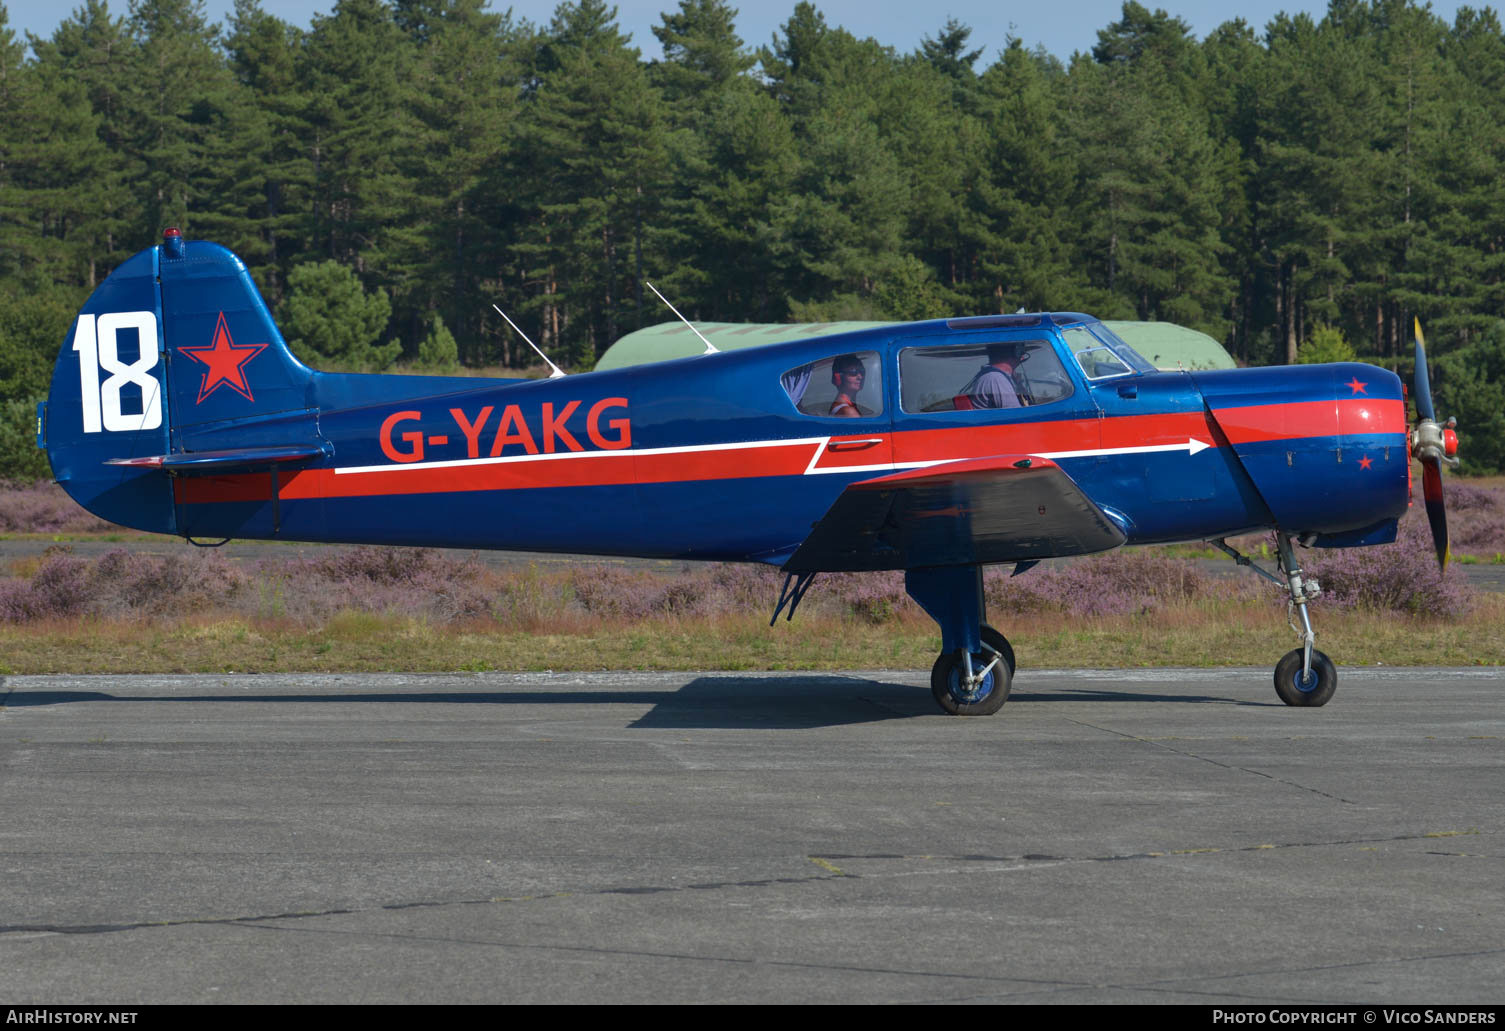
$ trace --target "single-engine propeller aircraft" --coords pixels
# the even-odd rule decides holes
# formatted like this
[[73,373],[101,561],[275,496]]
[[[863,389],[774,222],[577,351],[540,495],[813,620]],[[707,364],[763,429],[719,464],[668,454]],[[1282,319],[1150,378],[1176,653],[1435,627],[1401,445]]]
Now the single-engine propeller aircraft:
[[1322,706],[1335,692],[1336,668],[1314,645],[1307,604],[1320,590],[1301,570],[1296,547],[1360,547],[1391,542],[1409,501],[1410,459],[1419,457],[1439,562],[1448,554],[1440,468],[1456,452],[1456,436],[1435,421],[1417,326],[1417,427],[1408,428],[1402,381],[1390,371],[1359,363],[1192,372],[1159,372],[1090,315],[1056,312],[931,320],[547,380],[490,380],[314,372],[292,356],[242,261],[226,249],[167,231],[162,242],[121,264],[86,302],[60,353],[37,430],[57,480],[83,507],[116,524],[192,538],[242,538],[501,549],[768,563],[788,574],[773,616],[793,611],[819,571],[905,570],[906,590],[939,625],[943,644],[930,678],[935,699],[950,714],[990,715],[1006,701],[1016,661],[1006,637],[984,621],[981,568],[1142,544],[1208,539],[1246,565],[1225,537],[1266,529],[1276,533],[1279,575],[1255,569],[1287,592],[1301,643],[1275,666],[1276,691],[1287,705]]

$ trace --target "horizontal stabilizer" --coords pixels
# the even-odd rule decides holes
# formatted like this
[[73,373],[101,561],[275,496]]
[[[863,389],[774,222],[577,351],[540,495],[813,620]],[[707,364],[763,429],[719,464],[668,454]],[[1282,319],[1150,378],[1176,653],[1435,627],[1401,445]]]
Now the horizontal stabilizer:
[[1047,459],[1015,455],[958,461],[850,484],[784,567],[788,572],[881,570],[1021,561],[1092,553],[1117,547],[1126,541],[1125,531],[1092,502],[1059,466]]
[[161,469],[184,475],[217,474],[229,471],[266,468],[276,464],[300,461],[323,457],[326,452],[317,444],[273,446],[211,451],[175,453],[164,455],[109,459],[103,464],[110,465]]

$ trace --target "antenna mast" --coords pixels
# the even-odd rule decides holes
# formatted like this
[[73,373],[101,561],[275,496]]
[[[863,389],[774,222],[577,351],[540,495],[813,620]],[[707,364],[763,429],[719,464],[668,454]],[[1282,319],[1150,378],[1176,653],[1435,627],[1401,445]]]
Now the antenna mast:
[[706,339],[695,326],[678,311],[650,281],[643,280],[647,285],[672,312],[694,332],[697,337],[704,343],[706,349],[704,353],[719,353],[719,350]]
[[506,321],[545,362],[552,369],[549,378],[559,378],[567,375],[552,362],[547,356],[494,302],[493,307]]

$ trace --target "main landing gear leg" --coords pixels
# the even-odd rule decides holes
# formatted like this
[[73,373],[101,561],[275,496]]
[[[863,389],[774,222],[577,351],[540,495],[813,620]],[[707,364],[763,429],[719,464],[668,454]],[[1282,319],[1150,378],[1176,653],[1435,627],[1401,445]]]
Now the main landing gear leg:
[[1308,603],[1320,595],[1321,589],[1317,580],[1305,577],[1297,561],[1290,534],[1277,533],[1278,560],[1283,579],[1253,565],[1251,561],[1220,539],[1210,542],[1233,557],[1239,565],[1249,566],[1254,572],[1284,588],[1288,595],[1288,622],[1301,640],[1301,646],[1286,654],[1275,667],[1274,681],[1277,694],[1286,705],[1304,707],[1322,706],[1333,696],[1337,685],[1336,669],[1329,657],[1313,647],[1315,637],[1308,611]]
[[991,715],[1004,705],[1010,690],[1015,663],[1012,647],[1001,633],[982,622],[984,609],[981,568],[976,566],[913,569],[906,571],[906,591],[940,625],[943,647],[931,672],[932,695],[944,710],[953,715]]

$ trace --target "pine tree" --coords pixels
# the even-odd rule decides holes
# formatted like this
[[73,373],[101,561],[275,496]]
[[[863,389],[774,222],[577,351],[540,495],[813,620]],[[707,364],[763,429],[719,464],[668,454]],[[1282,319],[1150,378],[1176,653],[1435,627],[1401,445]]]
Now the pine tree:
[[110,16],[105,0],[87,0],[62,22],[48,40],[31,39],[35,64],[45,88],[59,97],[81,90],[97,122],[95,132],[102,149],[91,148],[80,139],[77,153],[91,159],[86,170],[87,192],[81,203],[88,210],[76,236],[78,260],[84,264],[83,282],[92,287],[116,265],[149,241],[142,229],[141,160],[131,144],[132,127],[126,100],[137,48],[126,30],[125,19]]
[[304,215],[305,256],[321,255],[350,265],[360,274],[373,276],[401,297],[409,287],[410,268],[419,239],[408,217],[415,207],[416,186],[402,168],[401,151],[414,132],[407,106],[406,84],[413,72],[414,46],[394,23],[391,10],[378,0],[339,0],[331,15],[314,17],[299,71],[298,90],[308,99],[300,118],[304,153],[312,164],[311,205]]
[[1266,228],[1268,257],[1276,276],[1278,330],[1286,362],[1295,362],[1297,345],[1310,321],[1341,322],[1342,307],[1353,277],[1349,261],[1360,249],[1359,237],[1373,208],[1374,181],[1371,172],[1375,127],[1381,122],[1379,90],[1371,70],[1375,61],[1371,40],[1361,33],[1344,31],[1345,17],[1324,19],[1320,27],[1304,15],[1272,21],[1270,49],[1272,98],[1261,124],[1261,174],[1260,217]]
[[526,179],[535,216],[519,248],[529,257],[531,278],[542,286],[530,306],[542,315],[544,345],[574,365],[589,365],[627,327],[639,324],[634,255],[644,224],[655,216],[664,186],[668,157],[660,102],[635,51],[617,29],[613,12],[598,0],[583,0],[559,7],[542,52],[539,83],[525,108],[518,149],[532,158]]
[[517,31],[504,17],[485,12],[483,0],[438,0],[399,5],[399,22],[420,46],[410,96],[415,134],[407,153],[406,172],[412,181],[425,186],[414,194],[414,221],[424,226],[412,258],[415,280],[408,305],[413,316],[440,310],[471,344],[466,355],[473,361],[484,360],[478,343],[489,306],[481,301],[484,283],[494,281],[504,243],[501,235],[517,221],[510,209],[513,185],[493,178],[506,161],[516,129],[518,84],[522,71],[514,53]]
[[1074,241],[1080,230],[1070,219],[1078,173],[1077,152],[1059,133],[1064,114],[1052,80],[1052,66],[1014,40],[980,79],[977,93],[980,124],[980,166],[969,188],[962,224],[975,265],[968,278],[973,307],[978,311],[1011,312],[1021,307],[1032,310],[1091,308],[1090,302],[1082,299],[1087,285]]
[[1500,188],[1500,169],[1505,167],[1505,137],[1498,129],[1505,121],[1505,31],[1493,10],[1476,11],[1461,8],[1446,44],[1446,55],[1457,75],[1452,116],[1445,135],[1434,143],[1430,157],[1445,192],[1445,202],[1432,217],[1433,232],[1427,246],[1412,254],[1417,263],[1440,269],[1436,284],[1439,292],[1453,300],[1439,328],[1452,328],[1464,341],[1475,339],[1505,310],[1505,191]]
[[139,221],[132,229],[139,246],[155,242],[164,226],[177,226],[190,233],[194,228],[192,218],[204,203],[207,142],[227,102],[232,83],[219,51],[218,27],[206,23],[203,0],[132,0],[127,26],[136,44],[128,66],[129,76],[122,91],[126,130],[125,145],[141,169],[137,187],[143,203]]
[[380,371],[390,365],[401,351],[401,342],[377,343],[389,321],[391,308],[387,293],[381,287],[368,293],[354,272],[344,264],[331,260],[299,264],[288,276],[288,294],[277,314],[291,347],[317,365],[357,371]]
[[1213,136],[1228,143],[1231,164],[1220,204],[1223,242],[1228,246],[1222,262],[1229,279],[1237,283],[1237,293],[1231,302],[1229,350],[1246,362],[1256,357],[1268,361],[1273,355],[1266,349],[1268,338],[1259,330],[1275,321],[1263,265],[1257,260],[1262,244],[1263,225],[1257,216],[1259,99],[1269,93],[1267,52],[1244,21],[1236,18],[1216,28],[1201,46],[1207,66],[1206,104]]
[[704,94],[724,89],[749,71],[757,59],[745,49],[733,26],[738,11],[723,0],[680,0],[678,12],[662,14],[662,25],[653,27],[652,31],[663,47],[664,59],[649,66],[650,81],[661,91],[667,104],[705,111]]
[[230,69],[238,85],[222,112],[222,120],[210,142],[210,207],[200,218],[213,232],[235,242],[235,249],[246,259],[270,303],[279,304],[285,289],[285,274],[293,256],[307,248],[298,233],[305,228],[313,178],[313,163],[301,146],[306,99],[299,90],[299,66],[305,38],[303,31],[264,11],[258,0],[237,0],[226,42]]
[[871,39],[858,40],[843,29],[828,29],[812,5],[801,3],[784,27],[784,37],[759,53],[770,89],[791,122],[800,160],[789,192],[772,199],[771,222],[776,237],[775,252],[791,297],[807,302],[845,296],[859,308],[880,279],[892,272],[902,257],[906,214],[910,204],[909,181],[893,137],[885,132],[906,106],[894,72],[895,54]]

